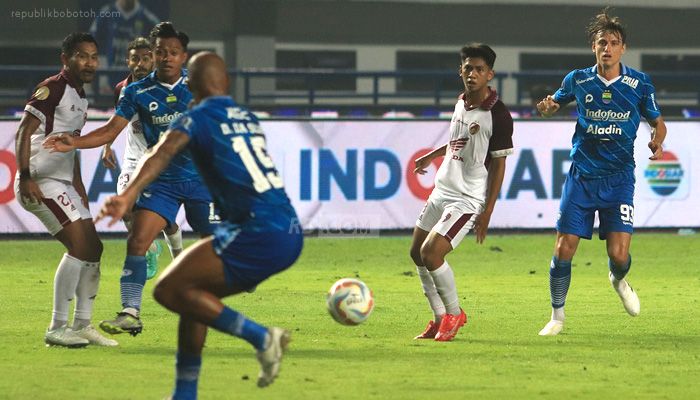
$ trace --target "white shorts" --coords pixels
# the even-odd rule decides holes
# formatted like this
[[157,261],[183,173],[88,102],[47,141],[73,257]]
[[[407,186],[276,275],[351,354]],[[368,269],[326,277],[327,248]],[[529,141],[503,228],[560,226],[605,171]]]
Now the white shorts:
[[72,185],[68,182],[56,180],[48,178],[40,178],[35,181],[44,195],[43,202],[37,204],[36,202],[29,202],[25,199],[22,199],[19,193],[19,179],[15,180],[14,190],[17,199],[24,209],[34,214],[46,227],[51,235],[55,235],[63,229],[63,227],[75,221],[83,219],[92,219],[90,212],[83,204],[79,195]]
[[119,174],[117,185],[117,194],[120,195],[125,191],[138,165],[138,161],[133,161],[124,159],[122,163],[120,175]]
[[416,222],[416,226],[421,229],[427,231],[434,231],[448,239],[453,249],[462,241],[465,236],[473,227],[475,219],[479,212],[474,206],[465,202],[443,199],[435,199],[431,197],[427,201]]

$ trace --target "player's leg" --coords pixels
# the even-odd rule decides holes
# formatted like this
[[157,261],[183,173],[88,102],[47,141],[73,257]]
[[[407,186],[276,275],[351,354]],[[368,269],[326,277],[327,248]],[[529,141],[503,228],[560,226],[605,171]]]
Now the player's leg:
[[640,312],[640,302],[637,294],[625,278],[631,268],[632,258],[630,252],[630,247],[633,229],[633,207],[632,203],[633,189],[623,190],[616,186],[616,195],[626,197],[620,200],[623,202],[600,211],[600,238],[606,240],[607,253],[609,257],[608,263],[609,269],[609,279],[614,289],[620,298],[627,313],[632,316],[637,316]]
[[565,319],[564,307],[571,280],[571,266],[580,238],[576,235],[557,232],[554,254],[550,263],[549,276],[550,295],[552,310],[550,321],[545,326],[539,333],[540,336],[549,336],[556,335],[562,331]]
[[[68,193],[70,186],[60,181],[49,179],[40,179],[35,182],[39,185],[44,197],[40,203],[26,201],[19,195],[18,186],[19,181],[15,181],[15,191],[16,197],[21,206],[36,216],[46,227],[49,233],[61,242],[67,250],[57,267],[54,279],[54,291],[52,316],[50,324],[45,336],[46,344],[72,347],[80,347],[90,344],[87,340],[77,335],[67,324],[70,304],[74,297],[84,263],[91,253],[86,243],[81,238],[80,225],[75,222],[81,220],[81,210],[86,208],[79,202],[75,203]],[[101,252],[101,244],[98,239],[98,252]]]
[[588,183],[577,176],[572,165],[564,185],[562,197],[560,203],[559,217],[556,224],[557,228],[557,234],[554,253],[550,262],[549,275],[550,297],[552,309],[550,321],[539,331],[539,336],[551,336],[559,334],[563,330],[565,317],[564,308],[571,280],[571,267],[573,258],[577,249],[581,237],[590,239],[592,235],[595,213],[595,205],[588,195],[589,191]]
[[[221,303],[219,299],[227,295],[238,293],[289,267],[299,256],[303,243],[303,236],[300,231],[255,233],[243,232],[236,228],[222,225],[217,230],[214,237],[203,239],[183,252],[161,276],[154,291],[155,298],[167,308],[221,331],[245,339],[258,350],[257,357],[261,365],[261,371],[258,381],[259,387],[271,384],[277,375],[282,355],[289,340],[288,332],[280,328],[264,328]],[[276,249],[274,253],[269,251],[270,246]]]
[[416,267],[417,273],[421,282],[423,292],[427,299],[433,314],[433,320],[429,321],[424,331],[415,337],[415,339],[433,339],[437,333],[441,321],[446,312],[445,307],[441,299],[431,275],[421,257],[420,251],[431,229],[439,219],[442,209],[437,206],[434,201],[428,200],[419,216],[414,229],[412,241],[410,249],[410,255]]
[[[227,277],[222,259],[214,252],[213,237],[200,240],[183,252],[160,277],[154,292],[155,299],[167,308],[185,317],[210,326],[222,332],[242,338],[250,343],[257,351],[262,368],[258,383],[259,386],[266,386],[272,382],[278,373],[280,360],[289,340],[288,332],[279,328],[266,328],[221,303],[220,298],[240,292],[257,283],[262,277],[246,282]],[[254,253],[256,249],[250,248],[243,243],[239,246],[235,242],[241,236],[238,235],[232,246],[242,247],[232,256],[242,259],[246,258],[239,253]],[[287,267],[298,255],[298,251],[291,260],[271,271],[273,273]],[[287,251],[288,246],[276,246],[283,255]]]
[[445,207],[439,221],[431,230],[420,249],[421,258],[429,272],[434,282],[438,293],[446,310],[446,314],[442,319],[435,338],[436,341],[450,341],[455,337],[460,327],[466,323],[467,319],[465,312],[460,307],[453,270],[445,259],[446,255],[458,245],[473,226],[476,214],[468,207],[454,203]]
[[120,290],[122,309],[113,320],[105,320],[100,323],[100,328],[111,334],[128,333],[134,336],[140,333],[143,327],[140,317],[140,312],[144,287],[147,276],[147,263],[145,255],[148,248],[158,234],[165,226],[167,222],[161,215],[148,209],[139,208],[133,212],[133,228],[127,239],[127,255],[124,263],[122,275],[120,279]]
[[632,259],[629,250],[631,239],[631,234],[624,232],[612,232],[607,235],[607,247],[609,258],[609,279],[614,289],[620,298],[627,313],[632,316],[636,316],[640,314],[640,301],[637,294],[625,278],[631,267]]
[[145,256],[149,247],[161,230],[169,223],[174,223],[180,204],[171,188],[172,184],[156,181],[144,189],[135,206],[132,216],[132,227],[127,240],[127,252],[120,281],[120,292],[123,309],[117,314],[116,319],[101,321],[100,328],[111,334],[128,333],[135,335],[139,334],[142,330],[143,325],[140,319],[140,312],[143,290],[147,275],[147,261]]
[[173,396],[174,399],[188,399],[197,397],[197,388],[202,360],[202,350],[205,342],[208,326],[186,316],[180,316],[178,328],[178,347],[176,357],[176,381]]
[[640,303],[637,295],[625,278],[630,269],[632,260],[629,250],[633,231],[634,215],[634,188],[635,180],[633,171],[626,171],[602,180],[599,190],[598,196],[606,202],[599,212],[600,220],[600,238],[606,240],[607,250],[609,258],[609,278],[613,287],[619,296],[626,311],[633,316],[637,316],[640,312]]

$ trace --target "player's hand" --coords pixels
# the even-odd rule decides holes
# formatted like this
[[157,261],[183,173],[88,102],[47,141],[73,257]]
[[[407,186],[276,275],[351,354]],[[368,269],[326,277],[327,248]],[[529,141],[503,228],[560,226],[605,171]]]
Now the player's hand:
[[113,217],[108,223],[109,228],[116,223],[126,214],[129,209],[130,203],[125,196],[116,195],[114,196],[110,196],[104,203],[94,221],[95,224],[106,217]]
[[65,134],[58,135],[53,135],[48,137],[43,143],[43,147],[48,149],[52,152],[68,152],[75,149],[74,139],[71,135]]
[[543,117],[547,118],[550,117],[559,110],[560,106],[557,102],[554,101],[554,98],[551,94],[544,98],[544,99],[537,103],[537,109]]
[[648,158],[651,160],[658,160],[662,158],[663,154],[663,147],[661,144],[655,143],[653,140],[648,143],[649,150],[650,149],[653,154]]
[[102,154],[102,162],[105,167],[111,169],[115,169],[117,164],[116,156],[114,152],[111,147],[112,146],[106,145],[103,147]]
[[479,244],[483,243],[486,237],[491,215],[491,213],[485,212],[480,213],[482,214],[477,215],[475,221],[474,226],[474,230],[476,238],[476,242]]
[[426,168],[431,164],[432,160],[426,155],[425,155],[421,157],[420,157],[415,160],[414,161],[415,167],[413,171],[415,174],[419,174],[422,175],[427,173],[427,172]]
[[31,203],[35,203],[39,204],[42,203],[43,194],[36,182],[30,178],[25,179],[19,179],[19,189],[20,195],[22,200],[25,200]]

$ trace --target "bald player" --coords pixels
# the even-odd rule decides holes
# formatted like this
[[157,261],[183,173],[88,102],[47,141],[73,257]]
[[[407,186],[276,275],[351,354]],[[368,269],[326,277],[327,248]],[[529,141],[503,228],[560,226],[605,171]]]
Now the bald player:
[[282,180],[267,152],[265,137],[256,117],[248,110],[238,105],[227,95],[229,83],[223,60],[216,54],[205,52],[194,55],[188,65],[190,75],[189,84],[196,105],[171,124],[168,130],[137,170],[130,185],[121,195],[109,197],[97,218],[111,217],[113,225],[131,208],[140,193],[180,151],[188,149],[221,214],[222,222],[211,237],[200,240],[176,258],[161,276],[154,290],[155,299],[166,308],[180,315],[174,399],[196,399],[202,350],[208,326],[250,342],[257,351],[257,358],[261,365],[257,386],[264,387],[272,383],[278,374],[283,353],[290,339],[290,333],[282,328],[262,326],[223,304],[221,298],[251,289],[269,277],[290,267],[299,256],[303,245],[303,238],[296,214],[284,190]]

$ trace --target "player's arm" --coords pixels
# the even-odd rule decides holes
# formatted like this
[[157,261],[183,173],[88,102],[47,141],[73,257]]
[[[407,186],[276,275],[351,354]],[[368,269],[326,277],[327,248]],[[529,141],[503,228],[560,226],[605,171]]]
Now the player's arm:
[[86,191],[83,183],[81,174],[80,157],[79,153],[75,152],[73,179],[72,183],[76,191],[80,196],[84,206],[89,209],[89,204]]
[[432,163],[433,159],[441,156],[445,156],[446,152],[447,144],[442,146],[442,147],[435,149],[429,153],[422,156],[414,160],[415,167],[413,172],[421,175],[427,173],[426,168]]
[[136,170],[133,177],[125,191],[121,195],[113,196],[106,200],[95,221],[96,222],[107,216],[111,216],[110,226],[120,220],[127,211],[131,209],[138,196],[147,185],[157,178],[160,174],[168,165],[174,156],[184,149],[190,140],[187,134],[178,130],[169,130],[163,136],[150,153],[146,153]]
[[663,154],[663,143],[665,139],[667,132],[667,128],[663,119],[660,115],[659,117],[653,120],[649,121],[649,125],[652,127],[651,132],[651,139],[648,145],[653,154],[649,159],[654,160],[660,159]]
[[128,123],[128,120],[118,115],[113,115],[106,124],[85,135],[76,137],[66,134],[49,136],[44,142],[43,147],[51,149],[51,151],[66,152],[76,149],[82,149],[98,147],[110,142],[114,141]]
[[494,210],[496,201],[500,192],[504,178],[506,165],[506,157],[497,157],[491,159],[488,167],[487,188],[487,193],[486,197],[485,208],[482,213],[477,216],[474,227],[477,243],[483,243],[486,236],[487,231],[491,216]]
[[26,198],[31,202],[37,201],[39,204],[42,200],[43,194],[36,183],[31,177],[30,166],[31,142],[31,137],[39,127],[41,122],[37,117],[26,111],[21,120],[16,136],[16,147],[15,151],[17,162],[17,167],[20,171],[19,178],[19,191],[22,198]]

